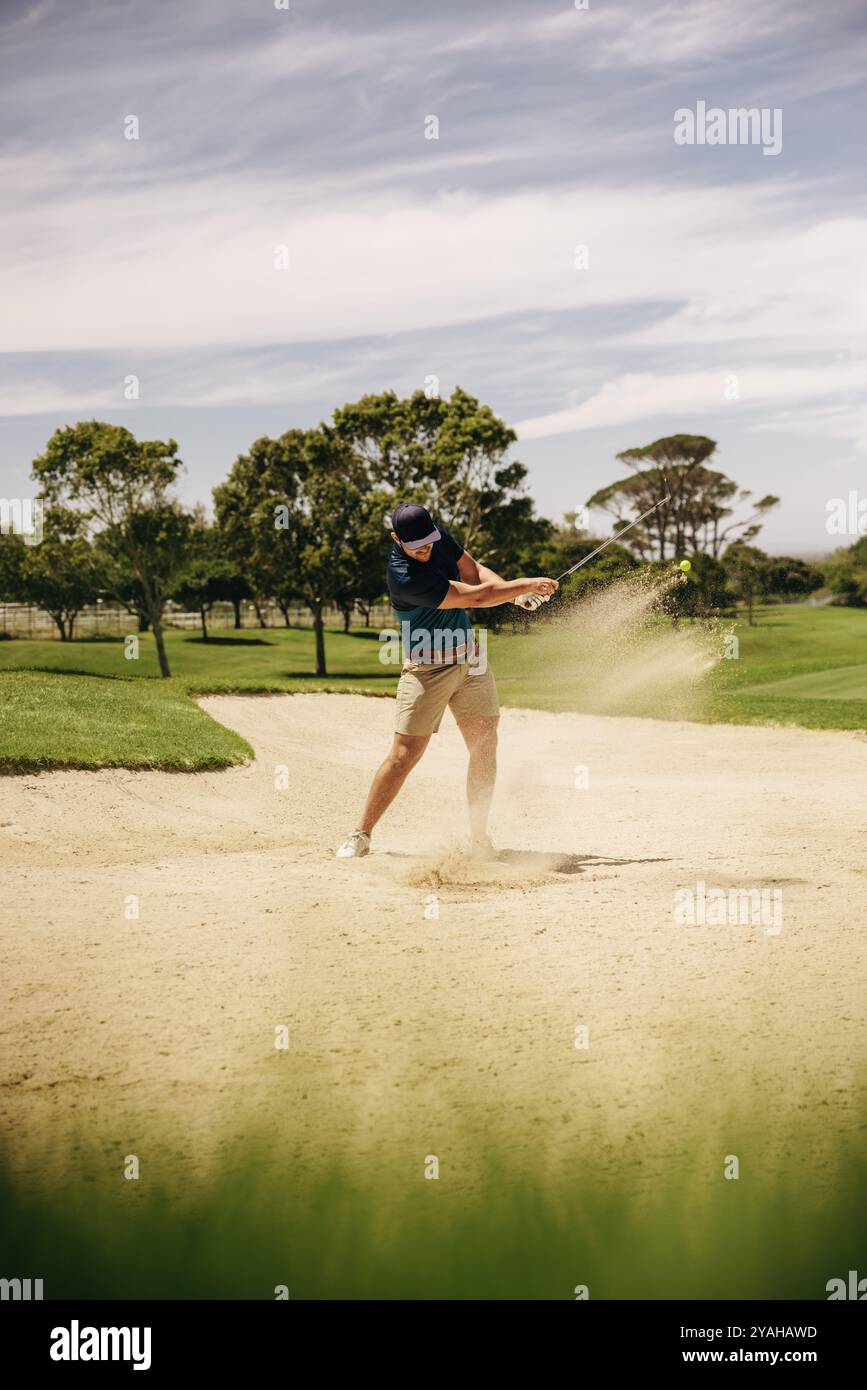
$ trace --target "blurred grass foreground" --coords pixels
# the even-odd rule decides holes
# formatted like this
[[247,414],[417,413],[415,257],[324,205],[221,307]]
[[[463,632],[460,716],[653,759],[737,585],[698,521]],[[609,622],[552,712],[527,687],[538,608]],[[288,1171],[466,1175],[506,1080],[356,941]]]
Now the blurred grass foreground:
[[121,1165],[81,1167],[70,1181],[36,1193],[0,1166],[0,1252],[4,1277],[43,1278],[45,1298],[488,1300],[633,1299],[827,1299],[827,1281],[867,1267],[867,1168],[864,1142],[844,1152],[820,1192],[805,1180],[794,1150],[784,1170],[757,1181],[759,1144],[742,1145],[740,1178],[724,1178],[724,1144],[710,1174],[673,1173],[650,1193],[640,1194],[622,1179],[612,1187],[611,1162],[576,1154],[572,1181],[518,1172],[504,1153],[486,1154],[484,1182],[475,1191],[451,1182],[447,1163],[434,1178],[430,1155],[420,1156],[416,1172],[397,1178],[381,1169],[337,1162],[314,1175],[289,1168],[280,1154],[250,1143],[224,1157],[219,1173],[192,1188],[177,1173],[126,1180]]

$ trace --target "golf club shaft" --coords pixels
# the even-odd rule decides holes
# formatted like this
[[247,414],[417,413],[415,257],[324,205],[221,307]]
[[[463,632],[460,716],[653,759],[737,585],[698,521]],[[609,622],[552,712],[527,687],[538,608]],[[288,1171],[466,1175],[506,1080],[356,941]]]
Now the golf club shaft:
[[557,578],[558,583],[594,558],[598,554],[628,531],[637,525],[653,512],[670,500],[670,494],[667,494],[663,499],[647,510],[620,531],[605,541],[581,560],[571,567]]

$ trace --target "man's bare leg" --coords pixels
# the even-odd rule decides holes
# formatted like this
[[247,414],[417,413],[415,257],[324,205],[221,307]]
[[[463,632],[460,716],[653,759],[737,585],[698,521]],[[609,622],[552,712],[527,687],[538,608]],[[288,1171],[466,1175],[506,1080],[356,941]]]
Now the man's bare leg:
[[459,726],[469,752],[469,761],[467,777],[467,795],[471,833],[474,842],[484,843],[487,837],[488,814],[496,780],[497,762],[496,757],[499,716],[490,716],[460,721]]
[[390,751],[376,773],[370,788],[362,816],[357,828],[369,834],[396,796],[410,772],[422,756],[430,740],[430,736],[421,736],[396,733]]

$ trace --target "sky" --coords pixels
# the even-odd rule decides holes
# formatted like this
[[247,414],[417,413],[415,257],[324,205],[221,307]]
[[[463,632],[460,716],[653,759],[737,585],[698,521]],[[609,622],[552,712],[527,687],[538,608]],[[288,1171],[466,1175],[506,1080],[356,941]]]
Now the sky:
[[[180,490],[186,503],[204,500],[256,437],[314,424],[368,391],[465,388],[513,426],[538,511],[557,520],[625,471],[615,454],[671,433],[706,433],[718,442],[716,465],[756,496],[780,496],[759,543],[774,553],[821,554],[857,538],[828,535],[828,503],[853,491],[867,498],[867,119],[867,0],[588,0],[437,0],[182,0],[0,0],[0,496],[30,496],[30,465],[56,427],[93,417],[125,425],[142,438],[176,438],[185,467]],[[742,107],[765,113],[765,130],[740,128],[724,114]]]

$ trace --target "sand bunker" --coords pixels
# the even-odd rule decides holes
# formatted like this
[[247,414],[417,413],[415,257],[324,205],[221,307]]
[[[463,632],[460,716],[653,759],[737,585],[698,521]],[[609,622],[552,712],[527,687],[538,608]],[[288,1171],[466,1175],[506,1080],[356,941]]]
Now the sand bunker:
[[[468,1113],[499,1133],[518,1163],[546,1154],[567,1169],[579,1142],[613,1155],[637,1144],[636,1184],[679,1156],[687,1109],[692,1129],[760,1110],[772,1145],[787,1146],[794,1128],[804,1165],[816,1165],[860,1124],[864,1054],[863,789],[867,779],[867,741],[851,734],[726,727],[507,710],[502,721],[501,780],[491,826],[503,859],[479,867],[461,854],[465,749],[450,716],[374,838],[375,854],[361,862],[336,861],[333,849],[355,822],[371,773],[391,738],[392,702],[355,695],[207,698],[203,708],[252,742],[257,760],[247,767],[195,776],[70,772],[4,779],[0,857],[5,875],[1,970],[7,989],[2,1051],[2,1138],[25,1170],[45,1146],[70,1163],[84,1138],[112,1161],[133,1151],[156,1163],[169,1146],[196,1172],[232,1133],[264,1125],[284,1147],[287,1164],[312,1164],[349,1143],[408,1162],[431,1151],[456,1159]],[[773,938],[752,925],[684,926],[673,922],[673,894],[701,883],[723,887],[769,885],[783,889],[784,929]],[[276,1027],[288,1028],[289,1050],[275,1051]],[[574,1047],[578,1026],[589,1029],[589,1049]],[[289,791],[277,790],[281,765],[291,768]],[[575,766],[587,768],[587,786],[576,787]]]

